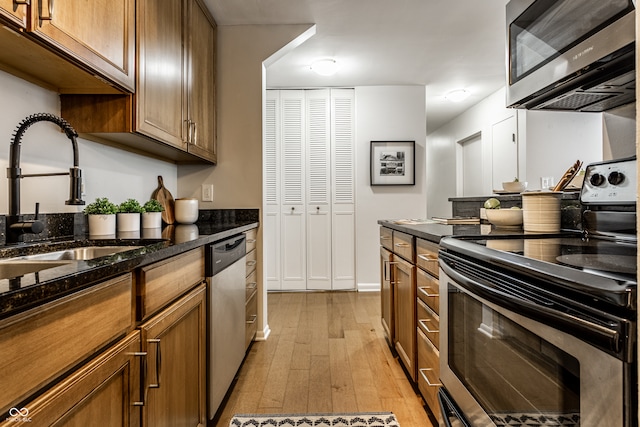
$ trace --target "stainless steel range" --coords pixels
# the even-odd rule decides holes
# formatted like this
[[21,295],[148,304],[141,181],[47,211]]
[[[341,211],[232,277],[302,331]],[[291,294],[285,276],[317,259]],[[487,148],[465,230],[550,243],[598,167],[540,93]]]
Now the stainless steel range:
[[442,388],[439,396],[446,424],[450,426],[598,426],[637,427],[637,317],[636,158],[632,158],[588,165],[580,197],[583,210],[583,230],[548,235],[517,233],[510,235],[442,239],[440,257],[440,290],[441,302],[440,355]]

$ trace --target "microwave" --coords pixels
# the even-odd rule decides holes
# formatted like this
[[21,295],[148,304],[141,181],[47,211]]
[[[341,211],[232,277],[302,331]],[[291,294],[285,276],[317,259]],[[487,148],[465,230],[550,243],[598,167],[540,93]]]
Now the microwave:
[[554,110],[600,112],[635,102],[635,1],[628,0],[510,0],[506,7],[507,28],[506,35],[506,94],[508,107],[536,110]]

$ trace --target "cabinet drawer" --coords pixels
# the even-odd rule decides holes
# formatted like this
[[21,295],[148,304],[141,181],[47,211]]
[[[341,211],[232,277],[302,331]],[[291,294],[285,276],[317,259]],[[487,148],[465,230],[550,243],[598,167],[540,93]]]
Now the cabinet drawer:
[[246,274],[245,276],[247,277],[256,270],[257,260],[257,252],[258,251],[254,250],[246,254]]
[[417,318],[418,328],[422,330],[425,335],[426,335],[436,348],[439,348],[439,316],[432,311],[423,301],[417,298]]
[[250,298],[247,302],[245,307],[246,311],[245,343],[245,350],[253,340],[256,334],[257,330],[257,292],[254,292]]
[[420,269],[417,269],[417,294],[419,298],[437,314],[439,313],[439,283],[437,279]]
[[441,414],[437,398],[437,394],[441,385],[439,378],[440,371],[439,368],[439,353],[438,349],[434,347],[420,328],[417,328],[418,371],[417,380],[419,390],[425,401],[437,419],[441,420]]
[[437,278],[439,275],[438,254],[439,246],[432,242],[420,238],[416,238],[416,262],[417,266],[426,271],[427,271]]
[[0,376],[2,383],[0,390],[0,413],[7,413],[8,409],[60,376],[68,370],[129,331],[133,330],[132,301],[132,278],[129,273],[0,321]]
[[388,250],[393,251],[393,232],[391,229],[384,227],[380,227],[380,245],[388,249]]
[[163,261],[141,268],[139,272],[137,287],[137,319],[142,320],[151,315],[196,285],[204,280],[204,246]]
[[246,279],[246,300],[250,300],[249,299],[253,293],[257,290],[257,272],[254,270]]
[[414,237],[408,234],[394,231],[393,236],[393,252],[399,255],[408,261],[414,264],[414,258],[413,241]]
[[255,228],[245,232],[246,240],[246,252],[248,253],[256,248],[256,243],[257,229]]

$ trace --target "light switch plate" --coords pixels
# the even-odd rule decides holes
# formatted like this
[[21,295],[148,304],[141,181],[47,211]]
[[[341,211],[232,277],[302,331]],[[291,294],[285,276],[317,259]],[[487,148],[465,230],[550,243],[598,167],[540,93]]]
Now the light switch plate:
[[213,202],[213,190],[214,192],[213,184],[202,184],[202,197],[201,197],[203,202]]

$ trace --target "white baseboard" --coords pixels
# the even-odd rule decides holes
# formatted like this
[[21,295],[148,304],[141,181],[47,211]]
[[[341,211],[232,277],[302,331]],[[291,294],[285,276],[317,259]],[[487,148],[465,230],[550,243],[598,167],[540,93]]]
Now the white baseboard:
[[380,290],[380,283],[358,283],[357,286],[357,291],[360,292],[379,292]]
[[266,341],[271,331],[268,325],[265,325],[264,329],[260,331],[261,330],[257,331],[256,336],[254,339],[256,341]]

